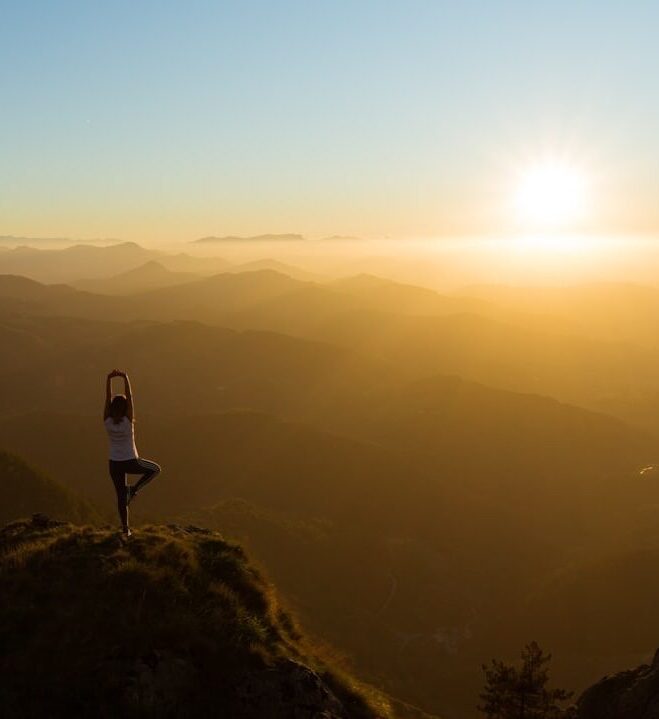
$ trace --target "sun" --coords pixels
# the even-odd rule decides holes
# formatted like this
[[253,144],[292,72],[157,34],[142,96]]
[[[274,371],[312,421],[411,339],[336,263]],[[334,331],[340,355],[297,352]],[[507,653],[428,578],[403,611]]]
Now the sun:
[[526,229],[546,230],[573,229],[584,216],[587,208],[588,184],[586,174],[577,166],[565,161],[549,159],[532,165],[519,173],[513,199],[514,210],[518,223]]

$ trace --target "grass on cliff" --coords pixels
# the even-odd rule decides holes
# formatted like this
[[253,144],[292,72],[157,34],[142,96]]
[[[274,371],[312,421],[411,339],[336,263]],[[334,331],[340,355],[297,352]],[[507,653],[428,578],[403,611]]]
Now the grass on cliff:
[[[198,528],[148,526],[138,530],[127,544],[114,530],[19,521],[0,529],[0,645],[3,649],[0,659],[0,704],[18,716],[57,716],[66,712],[81,716],[116,716],[126,708],[119,702],[125,688],[116,667],[152,653],[174,655],[184,675],[188,668],[194,671],[194,692],[174,692],[175,701],[166,702],[170,716],[204,716],[210,705],[220,716],[232,688],[246,672],[259,670],[287,657],[315,669],[356,719],[391,716],[387,702],[374,691],[369,695],[350,678],[333,669],[306,640],[261,573],[250,564],[240,546],[224,540],[219,534]],[[163,716],[145,707],[134,716]]]

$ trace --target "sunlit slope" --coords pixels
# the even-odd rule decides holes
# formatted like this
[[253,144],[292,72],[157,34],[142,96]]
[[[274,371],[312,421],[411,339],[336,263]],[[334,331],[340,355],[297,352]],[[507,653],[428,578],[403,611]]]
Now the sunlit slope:
[[363,307],[399,314],[422,315],[442,315],[467,312],[484,313],[492,312],[494,308],[488,301],[467,296],[458,296],[444,295],[429,289],[408,284],[397,282],[370,274],[365,273],[334,281],[330,287],[353,297],[356,304]]
[[326,278],[321,274],[303,269],[297,266],[271,258],[263,258],[265,259],[252,260],[236,264],[230,267],[227,271],[234,273],[252,272],[262,270],[272,270],[287,275],[292,278],[304,281],[322,281]]
[[656,349],[659,345],[659,287],[626,283],[597,283],[562,287],[524,287],[489,285],[472,286],[464,288],[456,297],[477,297],[509,310],[531,312],[537,315],[549,314],[561,318],[566,326],[581,334],[601,339],[631,342]]
[[[103,294],[129,294],[128,289],[131,285],[137,301],[131,304],[116,300],[87,307],[89,296],[80,294],[77,308],[74,301],[58,303],[58,297],[47,287],[42,289],[42,297],[51,303],[40,308],[46,314],[70,312],[87,316],[122,308],[127,318],[174,319],[194,319],[218,323],[232,313],[261,308],[262,304],[280,298],[282,308],[303,301],[297,315],[291,315],[291,320],[301,322],[311,309],[304,307],[304,302],[310,302],[315,310],[323,309],[330,316],[351,309],[398,314],[439,316],[458,313],[477,312],[489,313],[493,311],[492,305],[482,300],[442,295],[427,289],[399,283],[369,275],[361,275],[331,282],[312,281],[315,276],[273,261],[252,262],[232,267],[228,271],[205,278],[196,278],[189,273],[166,270],[164,259],[149,262],[127,272],[107,278],[75,281],[73,287]],[[12,296],[9,276],[0,275],[0,295]],[[149,289],[148,283],[162,282],[161,288]],[[140,277],[144,277],[144,287],[139,286]],[[189,282],[178,281],[189,276]],[[3,293],[3,283],[8,285]],[[327,319],[321,315],[318,320]]]
[[371,719],[393,716],[385,699],[369,689],[359,689],[351,678],[334,671],[281,607],[273,588],[249,562],[240,547],[226,542],[220,535],[199,528],[147,527],[137,531],[128,545],[114,532],[53,522],[47,525],[16,521],[0,531],[0,583],[4,600],[0,609],[3,653],[1,659],[3,708],[9,715],[62,717],[74,715],[106,717],[127,716],[206,717],[210,712],[250,719],[289,717],[291,710],[308,719],[319,714],[336,719]]
[[[628,341],[655,347],[654,331],[659,315],[659,290],[654,287],[622,283],[605,283],[559,287],[516,287],[491,285],[471,286],[447,296],[422,288],[369,275],[363,274],[322,285],[323,289],[351,295],[356,306],[387,312],[432,315],[454,312],[474,312],[525,326],[582,334],[596,338]],[[182,254],[174,255],[141,247],[133,243],[122,243],[106,247],[80,245],[61,250],[45,250],[22,247],[4,251],[0,257],[0,274],[17,274],[47,282],[70,282],[90,290],[113,293],[143,290],[180,282],[187,276],[193,281],[195,273],[208,275],[225,269],[250,276],[248,283],[260,282],[259,271],[267,273],[274,271],[298,280],[319,280],[318,276],[277,260],[254,260],[233,266],[219,258],[203,258]],[[190,286],[188,297],[205,290]],[[219,301],[216,311],[221,313],[225,310]],[[291,284],[289,291],[296,291],[296,286]]]
[[182,313],[186,317],[214,323],[255,326],[259,323],[288,323],[286,329],[272,326],[267,328],[294,334],[306,334],[331,319],[346,319],[352,311],[362,312],[376,319],[381,315],[416,314],[440,316],[474,311],[488,305],[482,301],[446,296],[427,290],[364,275],[328,283],[301,280],[271,269],[257,271],[222,274],[178,288],[165,288],[140,295],[140,311],[153,314],[158,319],[170,318],[172,312]]
[[54,481],[40,472],[16,455],[0,450],[0,524],[12,518],[31,515],[35,513],[53,514],[74,521],[92,521],[98,518],[97,512],[86,502],[81,499],[69,488]]
[[361,278],[326,285],[288,280],[274,273],[260,272],[238,275],[230,282],[223,274],[204,282],[141,296],[140,313],[160,319],[178,315],[231,327],[270,330],[338,344],[393,362],[410,375],[420,376],[437,372],[455,374],[510,389],[553,395],[572,402],[596,405],[605,398],[624,396],[632,387],[643,393],[659,387],[659,353],[632,335],[595,339],[589,329],[580,335],[581,327],[589,327],[589,317],[579,318],[578,312],[562,321],[542,307],[535,316],[528,305],[511,308],[508,313],[467,297],[456,299],[406,285]]
[[267,329],[329,342],[385,359],[416,377],[438,372],[452,374],[510,389],[556,396],[567,401],[589,404],[609,396],[619,396],[628,392],[630,387],[643,391],[659,386],[658,352],[627,343],[601,341],[562,332],[544,331],[542,323],[535,329],[473,313],[452,313],[430,316],[408,315],[365,309],[343,298],[339,304],[331,297],[314,289],[295,295],[287,295],[231,315],[221,321],[228,326]]
[[[411,379],[436,373],[453,374],[508,389],[555,396],[564,400],[589,406],[615,408],[633,394],[636,404],[659,388],[659,352],[629,343],[608,342],[541,329],[524,327],[470,312],[458,312],[454,299],[436,301],[445,307],[445,313],[425,316],[391,311],[392,299],[386,299],[388,310],[374,309],[372,297],[360,300],[357,295],[314,283],[298,281],[272,271],[218,275],[208,279],[129,297],[111,297],[71,292],[61,297],[54,295],[54,288],[47,288],[52,296],[29,306],[29,314],[59,315],[127,321],[133,319],[193,319],[234,328],[265,330],[337,344],[372,358],[388,362]],[[13,297],[0,303],[0,310],[15,307]],[[633,409],[624,415],[635,420]],[[473,301],[466,301],[467,307],[473,307]]]
[[150,260],[142,265],[110,277],[103,277],[95,279],[83,279],[74,281],[70,284],[75,288],[101,294],[116,295],[126,295],[158,288],[173,286],[196,280],[200,277],[191,272],[178,272],[167,269],[160,261]]

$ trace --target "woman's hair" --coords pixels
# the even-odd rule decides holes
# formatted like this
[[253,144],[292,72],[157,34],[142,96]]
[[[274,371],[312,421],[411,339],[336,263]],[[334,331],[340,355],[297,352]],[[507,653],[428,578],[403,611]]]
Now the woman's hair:
[[110,405],[110,415],[115,423],[119,423],[124,416],[126,416],[128,408],[128,403],[126,397],[123,395],[115,395],[112,399]]

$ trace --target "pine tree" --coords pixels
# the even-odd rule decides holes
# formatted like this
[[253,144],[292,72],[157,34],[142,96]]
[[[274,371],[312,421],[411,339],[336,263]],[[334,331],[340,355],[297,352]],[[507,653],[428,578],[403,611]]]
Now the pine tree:
[[568,719],[574,715],[571,709],[564,709],[560,706],[571,697],[573,693],[560,689],[550,690],[546,688],[549,677],[548,665],[552,655],[545,655],[537,643],[531,642],[521,653],[522,665],[520,669],[496,660],[483,666],[486,682],[484,690],[480,697],[481,703],[477,708],[490,719]]

